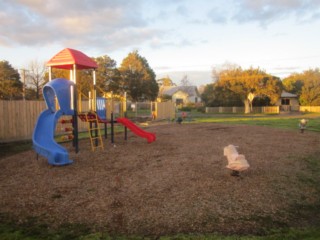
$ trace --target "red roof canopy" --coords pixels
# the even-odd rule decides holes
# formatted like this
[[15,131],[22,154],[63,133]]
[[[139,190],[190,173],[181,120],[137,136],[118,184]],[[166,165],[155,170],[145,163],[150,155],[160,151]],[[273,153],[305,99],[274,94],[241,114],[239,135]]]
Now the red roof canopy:
[[79,69],[84,69],[97,68],[98,66],[96,62],[86,55],[80,51],[68,48],[65,48],[49,60],[46,65],[51,67],[63,69],[73,69],[73,65],[75,64],[78,70]]

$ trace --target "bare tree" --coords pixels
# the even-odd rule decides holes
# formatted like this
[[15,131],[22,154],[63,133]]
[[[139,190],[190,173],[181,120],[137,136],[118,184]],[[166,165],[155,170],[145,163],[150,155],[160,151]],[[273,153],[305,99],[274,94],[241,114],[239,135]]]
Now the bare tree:
[[187,75],[184,75],[180,82],[180,85],[183,86],[191,86],[191,82],[189,80]]
[[31,98],[35,97],[36,99],[40,99],[42,87],[46,83],[45,76],[46,69],[45,64],[44,62],[40,62],[37,60],[33,60],[29,63],[28,70],[26,71],[27,81],[27,87],[30,88],[31,92],[35,92],[34,93],[35,96],[30,96]]

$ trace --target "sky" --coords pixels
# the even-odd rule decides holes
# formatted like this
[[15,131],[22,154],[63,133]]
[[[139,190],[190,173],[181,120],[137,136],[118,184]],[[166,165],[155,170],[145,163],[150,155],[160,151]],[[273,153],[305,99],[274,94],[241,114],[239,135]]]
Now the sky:
[[107,55],[116,61],[118,67],[129,53],[136,50],[147,60],[151,68],[155,71],[157,79],[169,76],[177,85],[186,76],[190,83],[198,86],[212,83],[211,73],[213,69],[218,69],[227,64],[236,64],[245,69],[252,67],[261,69],[282,79],[293,73],[300,73],[306,70],[320,67],[320,0],[62,0],[0,0],[0,60],[6,60],[17,69],[27,68],[31,61],[46,61],[65,48],[71,48],[81,51],[92,58]]

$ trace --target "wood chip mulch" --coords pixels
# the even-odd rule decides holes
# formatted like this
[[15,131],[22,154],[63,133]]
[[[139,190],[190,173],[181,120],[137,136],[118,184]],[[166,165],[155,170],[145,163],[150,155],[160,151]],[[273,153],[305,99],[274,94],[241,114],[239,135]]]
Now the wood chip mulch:
[[[315,190],[300,179],[310,171],[303,158],[318,152],[320,139],[318,134],[306,131],[303,135],[298,131],[277,129],[260,126],[226,125],[213,123],[193,124],[172,124],[148,126],[145,130],[156,133],[157,140],[149,145],[145,139],[138,137],[129,131],[127,142],[121,134],[116,136],[114,146],[109,139],[105,141],[105,149],[92,152],[89,139],[80,140],[80,152],[75,154],[71,143],[63,144],[70,151],[70,159],[75,160],[72,165],[61,167],[50,166],[45,158],[36,159],[36,154],[32,150],[0,159],[0,213],[9,213],[20,222],[30,216],[38,218],[54,227],[66,223],[79,223],[88,225],[96,229],[103,229],[110,232],[125,234],[162,235],[180,233],[205,233],[212,232],[245,234],[260,232],[267,224],[271,226],[292,226],[297,223],[294,207],[297,203],[312,204],[320,198]],[[223,155],[223,148],[230,144],[236,145],[240,154],[244,154],[250,165],[249,169],[236,178],[230,175],[231,171],[226,168],[227,160]],[[308,223],[298,221],[302,225]]]

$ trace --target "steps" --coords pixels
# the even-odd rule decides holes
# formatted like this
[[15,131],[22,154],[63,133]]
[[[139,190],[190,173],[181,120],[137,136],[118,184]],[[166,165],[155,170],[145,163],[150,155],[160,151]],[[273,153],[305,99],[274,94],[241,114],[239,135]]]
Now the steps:
[[89,112],[85,113],[82,113],[78,114],[78,115],[82,121],[87,122],[88,126],[88,131],[90,139],[92,151],[94,151],[98,148],[104,149],[101,133],[99,126],[99,119],[98,115],[94,112]]

